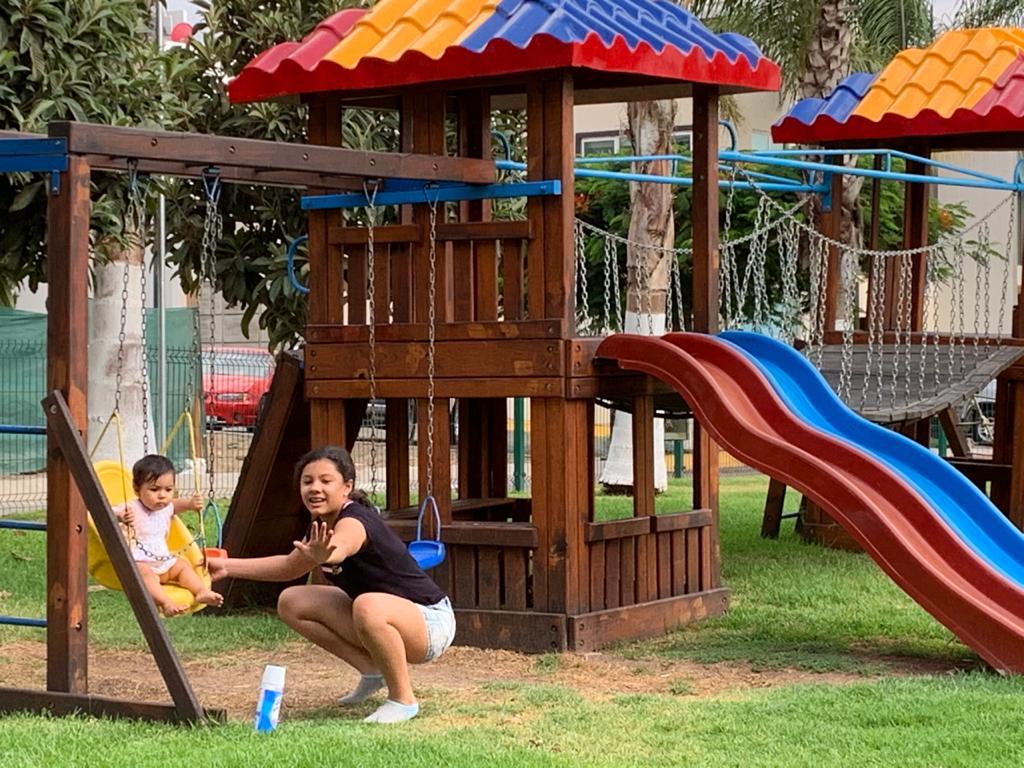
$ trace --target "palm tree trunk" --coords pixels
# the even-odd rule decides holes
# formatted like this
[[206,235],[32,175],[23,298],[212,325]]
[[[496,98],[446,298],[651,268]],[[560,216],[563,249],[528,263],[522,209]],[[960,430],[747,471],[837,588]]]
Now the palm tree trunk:
[[[631,213],[627,253],[627,306],[625,331],[640,334],[663,334],[666,329],[666,305],[672,254],[662,250],[674,246],[675,236],[673,212],[674,188],[666,183],[630,183]],[[668,154],[672,149],[672,139],[675,117],[675,102],[669,101],[634,102],[628,105],[629,130],[635,154],[647,156]],[[632,448],[632,419],[629,413],[615,411],[608,457],[599,481],[608,488],[623,490],[633,485]],[[655,490],[663,491],[667,488],[667,469],[664,449],[664,421],[657,418],[654,431]],[[634,172],[655,175],[670,175],[670,161],[646,161],[634,164]]]
[[[843,78],[850,74],[851,47],[854,34],[852,26],[854,10],[848,0],[822,0],[818,21],[814,35],[808,47],[806,65],[800,84],[800,91],[803,98],[822,98],[835,89]],[[841,241],[855,247],[861,247],[863,242],[862,214],[859,200],[863,182],[863,177],[846,176],[843,181]],[[816,221],[821,215],[820,202],[815,201],[814,214]],[[842,280],[855,279],[855,276],[841,275]]]

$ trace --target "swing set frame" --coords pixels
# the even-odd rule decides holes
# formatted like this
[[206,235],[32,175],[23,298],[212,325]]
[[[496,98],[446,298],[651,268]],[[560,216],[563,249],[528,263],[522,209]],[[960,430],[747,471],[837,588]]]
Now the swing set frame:
[[[87,305],[89,268],[90,182],[93,171],[124,173],[134,166],[139,172],[200,179],[207,168],[216,167],[222,182],[297,187],[312,191],[357,191],[367,178],[486,184],[495,181],[495,167],[491,161],[370,152],[276,142],[61,122],[50,124],[48,137],[0,133],[0,170],[50,173],[47,248],[49,303],[47,339],[47,398],[42,402],[47,418],[47,689],[0,688],[0,712],[45,711],[54,714],[82,713],[187,723],[224,719],[223,711],[204,708],[190,685],[150,596],[144,586],[87,455],[85,444],[88,408]],[[105,547],[170,694],[172,704],[150,703],[90,694],[88,670],[87,511],[91,512]]]

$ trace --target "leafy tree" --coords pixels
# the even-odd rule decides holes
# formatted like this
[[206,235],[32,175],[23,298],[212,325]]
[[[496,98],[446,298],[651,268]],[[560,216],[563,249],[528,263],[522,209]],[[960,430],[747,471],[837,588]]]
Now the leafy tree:
[[[174,80],[177,94],[191,116],[187,128],[195,132],[294,142],[307,142],[307,108],[302,104],[280,101],[233,105],[228,102],[226,83],[257,55],[278,42],[301,39],[318,23],[344,7],[358,7],[361,3],[332,0],[301,0],[280,5],[254,0],[233,0],[229,2],[199,2],[202,18],[188,47],[190,76]],[[268,331],[272,346],[296,344],[306,324],[306,299],[293,288],[288,278],[285,255],[289,241],[305,233],[307,217],[299,208],[301,190],[231,184],[224,186],[219,208],[223,216],[223,233],[216,250],[216,285],[228,305],[244,307],[243,330],[255,319]],[[168,183],[168,258],[176,266],[185,290],[193,290],[200,280],[204,214],[202,182],[184,180]],[[388,150],[397,150],[397,114],[365,110],[344,110],[343,129],[346,146]]]
[[[185,115],[183,108],[163,85],[183,69],[180,53],[158,54],[151,39],[150,0],[0,0],[0,130],[45,133],[48,121],[73,120],[119,125],[181,126]],[[0,174],[0,210],[7,212],[0,230],[0,303],[11,305],[23,280],[34,290],[45,277],[46,180],[22,174]],[[98,257],[109,258],[118,242],[123,243],[124,180],[116,175],[96,175],[92,223]]]

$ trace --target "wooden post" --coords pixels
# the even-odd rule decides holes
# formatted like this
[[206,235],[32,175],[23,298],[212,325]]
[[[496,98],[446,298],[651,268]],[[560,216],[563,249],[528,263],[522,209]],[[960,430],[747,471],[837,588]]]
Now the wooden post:
[[[831,210],[823,214],[822,221],[823,234],[840,242],[842,238],[843,176],[841,171],[843,164],[843,156],[831,156],[828,161],[838,167],[831,177]],[[831,331],[836,329],[839,310],[839,295],[841,260],[839,247],[829,244],[828,249],[828,271],[826,284],[825,321],[825,331]]]
[[[694,331],[714,334],[718,330],[719,208],[718,167],[719,141],[718,111],[719,93],[717,88],[695,84],[693,91],[693,168],[694,184],[692,193],[693,251],[693,289]],[[713,521],[711,533],[713,570],[708,588],[717,588],[720,582],[719,564],[718,501],[719,449],[705,430],[695,421],[694,426],[694,478],[693,499],[694,509],[710,509]]]
[[[928,244],[929,232],[929,188],[926,184],[912,183],[905,186],[903,249],[926,248]],[[924,313],[924,303],[927,274],[927,253],[922,252],[912,255],[911,303],[911,331],[921,331],[925,322]],[[928,176],[931,166],[918,161],[907,161],[907,173]],[[927,157],[927,149],[917,153]]]
[[[340,211],[312,211],[309,215],[309,324],[342,324],[344,315],[342,300],[344,289],[344,276],[340,248],[328,244],[328,229],[342,221]],[[311,440],[314,446],[329,444],[345,446],[347,439],[354,441],[354,436],[346,435],[345,401],[336,399],[313,399],[310,404]],[[336,100],[314,102],[309,108],[309,135],[311,144],[340,147],[342,143],[341,106]],[[308,360],[306,365],[316,365]]]
[[574,84],[569,73],[529,86],[527,96],[528,144],[527,151],[527,172],[529,180],[556,179],[562,183],[561,196],[533,198],[528,201],[528,213],[535,227],[535,238],[529,243],[527,273],[528,310],[530,319],[556,319],[560,322],[563,338],[572,335],[575,329],[574,272],[574,158],[575,154],[573,114]]
[[[87,432],[88,351],[88,311],[87,306],[89,263],[90,191],[90,166],[85,159],[71,155],[67,172],[61,174],[59,194],[50,198],[48,214],[47,389],[61,391],[75,427],[85,436]],[[47,689],[55,692],[82,693],[88,692],[87,567],[87,523],[85,506],[55,435],[48,429],[47,442]]]

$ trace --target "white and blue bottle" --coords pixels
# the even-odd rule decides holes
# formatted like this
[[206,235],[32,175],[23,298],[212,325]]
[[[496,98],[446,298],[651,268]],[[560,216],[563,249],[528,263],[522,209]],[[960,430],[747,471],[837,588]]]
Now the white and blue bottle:
[[270,732],[276,729],[279,717],[285,679],[285,668],[273,665],[267,665],[263,673],[255,720],[255,731],[260,732]]

